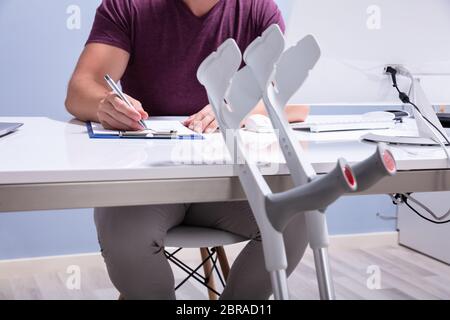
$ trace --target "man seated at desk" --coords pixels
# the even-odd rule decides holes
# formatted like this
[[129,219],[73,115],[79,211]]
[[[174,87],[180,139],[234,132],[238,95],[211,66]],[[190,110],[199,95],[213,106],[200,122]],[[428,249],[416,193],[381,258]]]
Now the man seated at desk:
[[[196,71],[203,60],[228,38],[234,38],[242,51],[271,24],[278,24],[284,31],[284,21],[278,8],[272,0],[103,0],[97,12],[91,33],[69,85],[66,103],[67,110],[80,120],[101,122],[106,128],[125,130],[140,130],[139,120],[154,116],[189,116],[184,124],[197,131],[209,133],[217,130],[217,123],[205,90],[197,80]],[[221,299],[267,299],[272,292],[270,279],[265,267],[261,242],[258,229],[248,202],[223,203],[179,204],[108,208],[97,208],[94,213],[99,241],[111,280],[125,299],[175,299],[173,274],[164,254],[164,239],[168,230],[180,224],[217,228],[243,236],[251,240],[239,255],[231,270],[227,285]],[[307,245],[307,237],[303,215],[298,215],[286,230],[284,235],[288,260],[287,274],[291,273],[301,259]],[[124,91],[129,95],[134,108],[130,108],[109,90],[103,78],[107,73],[116,81],[120,80]],[[308,113],[308,107],[292,105],[287,108],[289,121],[303,121]],[[255,108],[254,113],[264,113],[264,107],[262,103]]]

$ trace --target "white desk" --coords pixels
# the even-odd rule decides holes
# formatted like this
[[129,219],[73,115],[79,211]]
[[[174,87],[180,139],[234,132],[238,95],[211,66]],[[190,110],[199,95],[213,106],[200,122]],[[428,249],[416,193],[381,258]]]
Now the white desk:
[[[219,134],[213,134],[203,141],[155,140],[111,140],[89,139],[84,124],[74,121],[67,123],[44,118],[4,118],[0,121],[26,123],[19,131],[0,139],[0,212],[98,207],[170,203],[222,201],[241,200],[245,197],[232,165],[223,163],[225,157],[223,153],[210,151],[224,148]],[[450,174],[444,152],[437,147],[428,148],[412,147],[393,147],[393,152],[398,164],[399,174],[383,180],[364,194],[380,194],[400,192],[439,191],[450,190]],[[320,134],[298,133],[299,139],[318,173],[324,173],[333,168],[338,158],[343,156],[350,162],[359,161],[369,156],[375,149],[375,145],[358,141],[362,131],[350,134]],[[291,183],[280,153],[273,149],[275,144],[268,139],[264,141],[273,152],[262,153],[260,159],[276,164],[268,169],[267,178],[274,191],[279,191],[290,187]],[[248,133],[249,142],[255,140],[255,134]],[[194,163],[182,163],[193,158]]]

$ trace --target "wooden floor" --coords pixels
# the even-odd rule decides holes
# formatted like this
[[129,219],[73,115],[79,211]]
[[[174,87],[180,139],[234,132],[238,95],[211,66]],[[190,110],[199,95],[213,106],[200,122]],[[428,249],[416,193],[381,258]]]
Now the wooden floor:
[[[383,241],[376,245],[366,245],[358,241],[350,242],[346,241],[346,245],[334,245],[332,240],[330,255],[337,298],[342,299],[450,299],[450,266],[395,244]],[[118,293],[109,280],[102,258],[98,254],[93,255],[74,256],[0,262],[0,299],[117,299]],[[291,299],[318,299],[318,294],[312,254],[309,250],[303,260],[289,279]],[[207,292],[197,283],[192,281],[185,284],[177,293],[178,299],[207,299]],[[68,289],[67,284],[72,271],[71,265],[80,270],[81,289]],[[370,270],[380,270],[380,289],[369,289],[367,283],[372,284]],[[192,262],[200,253],[193,250],[186,252],[185,261]],[[227,251],[232,260],[240,250],[241,246],[231,246]],[[174,268],[175,276],[178,282],[184,274]],[[357,248],[347,243],[359,243]]]

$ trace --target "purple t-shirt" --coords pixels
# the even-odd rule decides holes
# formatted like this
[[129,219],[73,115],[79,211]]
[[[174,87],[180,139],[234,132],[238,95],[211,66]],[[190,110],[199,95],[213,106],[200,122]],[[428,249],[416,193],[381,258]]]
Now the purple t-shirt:
[[170,115],[190,115],[196,113],[208,104],[206,92],[196,78],[196,72],[202,61],[228,38],[234,38],[242,51],[269,26],[276,23],[284,30],[284,23],[281,13],[273,0],[220,0],[215,7],[203,17],[196,17],[182,0],[104,0],[97,11],[94,24],[87,43],[102,43],[120,48],[130,53],[130,60],[121,82],[124,92],[141,101],[145,109],[151,116]]

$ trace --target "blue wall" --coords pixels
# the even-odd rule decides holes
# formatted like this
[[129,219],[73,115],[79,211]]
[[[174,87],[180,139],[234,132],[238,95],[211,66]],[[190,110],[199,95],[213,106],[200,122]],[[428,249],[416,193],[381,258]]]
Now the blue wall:
[[[0,116],[45,116],[62,120],[71,119],[70,115],[65,110],[64,105],[67,83],[76,62],[86,40],[99,0],[0,0],[0,38],[1,42],[0,59]],[[0,214],[0,259],[67,254],[83,252],[92,252],[98,250],[97,240],[92,218],[92,209],[75,210],[28,213]],[[81,9],[81,29],[67,29],[67,20],[71,15],[66,13],[70,5],[79,5]]]
[[[95,11],[100,0],[0,0],[0,38],[2,45],[0,52],[0,116],[46,116],[56,119],[65,120],[71,118],[64,108],[66,85],[89,32]],[[0,214],[0,259],[6,259],[90,252],[97,251],[98,247],[92,216],[92,210],[78,210],[54,211],[28,213]],[[393,221],[382,221],[375,216],[377,212],[393,216],[395,209],[386,197],[359,197],[341,199],[329,209],[328,214],[330,233],[335,234],[389,231],[396,229]],[[81,9],[81,28],[72,30],[67,27],[67,19],[71,16],[66,11],[70,5],[78,5]],[[281,8],[287,15],[290,4],[289,0],[279,0]],[[314,109],[314,113],[329,112],[328,108]],[[336,109],[332,112],[348,112],[355,109]]]

